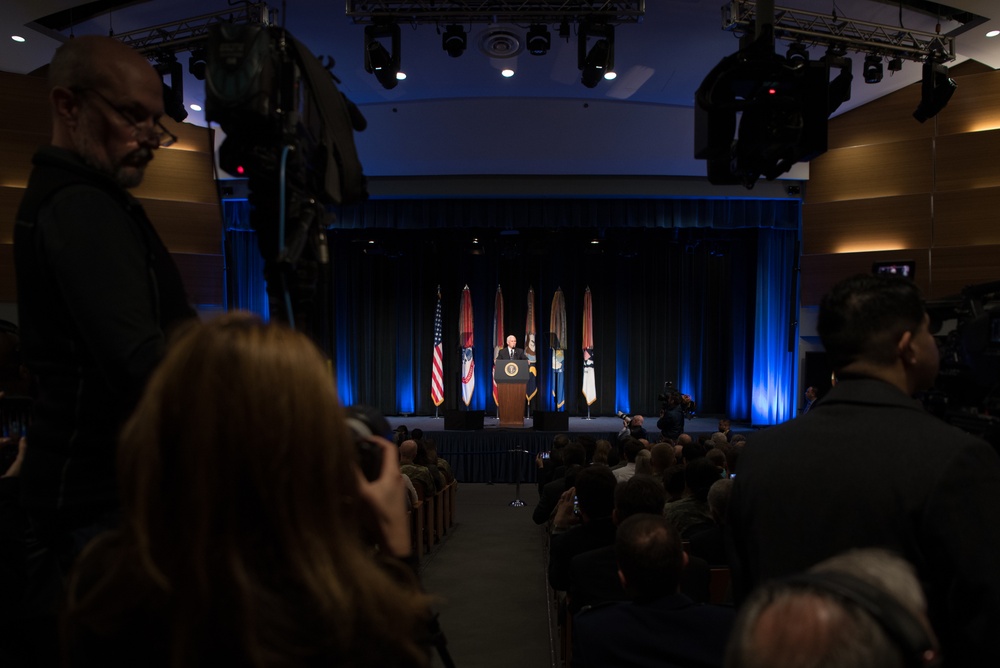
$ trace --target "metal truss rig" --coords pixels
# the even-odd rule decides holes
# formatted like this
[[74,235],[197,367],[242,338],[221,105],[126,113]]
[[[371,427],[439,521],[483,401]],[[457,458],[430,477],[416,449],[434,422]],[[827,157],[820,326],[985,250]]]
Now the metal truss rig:
[[[955,60],[955,37],[850,19],[829,14],[820,14],[797,9],[775,6],[773,22],[775,37],[788,41],[800,41],[809,45],[840,46],[849,50],[923,62],[934,51],[939,62]],[[723,7],[723,29],[738,33],[753,33],[757,3],[746,0],[733,0],[728,7]]]
[[115,35],[116,38],[148,57],[186,51],[200,46],[208,36],[209,26],[219,23],[269,25],[273,23],[271,12],[263,1],[212,13]]
[[639,23],[645,15],[645,0],[616,1],[606,0],[381,0],[346,0],[346,14],[357,24],[388,22],[421,24],[460,23],[510,23],[559,24],[564,21],[575,22],[584,19],[595,20],[610,24]]

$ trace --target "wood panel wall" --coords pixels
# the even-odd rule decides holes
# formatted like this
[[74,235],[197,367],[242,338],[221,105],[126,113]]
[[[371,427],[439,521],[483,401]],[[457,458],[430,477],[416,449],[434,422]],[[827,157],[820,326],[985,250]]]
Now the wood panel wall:
[[[213,140],[208,129],[178,123],[166,118],[162,122],[180,138],[172,147],[158,150],[141,186],[133,190],[177,263],[192,303],[201,307],[220,308],[224,306],[224,288],[222,246],[222,214],[213,174]],[[0,98],[0,302],[16,302],[12,245],[14,220],[31,167],[31,157],[37,148],[49,142],[51,125],[47,98],[48,90],[45,78],[0,72],[0,89],[5,92]]]
[[812,161],[803,206],[802,306],[814,306],[835,282],[852,273],[869,272],[874,261],[915,260],[917,281],[927,298],[936,299],[955,295],[965,286],[1000,279],[1000,159],[1000,74],[979,63],[966,62],[950,71],[959,86],[948,105],[934,118],[921,125],[911,116],[921,98],[919,82],[829,121],[829,152]]

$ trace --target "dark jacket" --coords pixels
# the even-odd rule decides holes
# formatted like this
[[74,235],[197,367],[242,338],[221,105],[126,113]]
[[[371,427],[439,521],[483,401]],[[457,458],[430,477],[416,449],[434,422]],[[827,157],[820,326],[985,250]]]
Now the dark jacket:
[[803,570],[826,558],[852,548],[883,547],[895,551],[914,565],[927,593],[929,615],[941,641],[947,666],[1000,665],[1000,648],[993,638],[1000,625],[1000,572],[995,563],[1000,550],[1000,458],[988,444],[924,412],[921,405],[890,384],[878,380],[857,378],[842,380],[803,417],[753,434],[741,458],[730,504],[730,527],[739,559],[733,582],[740,597],[761,581]]
[[39,391],[28,436],[30,444],[22,470],[22,500],[28,508],[66,508],[82,505],[115,504],[115,445],[117,433],[137,401],[146,380],[164,351],[166,331],[179,321],[194,317],[176,267],[138,201],[105,174],[93,169],[71,152],[50,146],[41,148],[33,158],[34,167],[18,212],[14,238],[21,344],[25,364],[36,377]]

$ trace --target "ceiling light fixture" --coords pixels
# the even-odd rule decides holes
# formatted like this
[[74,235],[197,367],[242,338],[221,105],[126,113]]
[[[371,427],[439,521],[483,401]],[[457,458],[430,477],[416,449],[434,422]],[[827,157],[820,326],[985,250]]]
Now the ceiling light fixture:
[[551,34],[545,25],[537,24],[530,26],[526,39],[528,52],[532,55],[544,55],[551,49]]
[[467,37],[466,33],[462,27],[458,25],[447,26],[442,38],[442,47],[451,57],[456,58],[460,57],[466,49],[467,45]]
[[805,64],[809,59],[809,51],[805,44],[800,41],[790,43],[786,52],[786,60],[793,65]]
[[867,84],[876,84],[881,82],[883,78],[883,65],[881,56],[873,53],[865,57],[863,70],[864,80]]
[[[397,85],[400,72],[400,30],[398,24],[378,24],[365,26],[365,45],[364,62],[366,71],[375,74],[376,78],[385,89],[392,89]],[[391,51],[387,49],[380,39],[389,39]]]
[[26,41],[25,38],[19,35],[12,35],[11,38],[14,41],[19,43],[23,43]]
[[[579,25],[578,44],[578,67],[582,72],[581,80],[584,86],[594,89],[607,72],[613,71],[614,65],[614,25],[582,23]],[[597,38],[593,46],[588,49],[590,36]]]
[[515,75],[515,71],[514,70],[509,68],[504,68],[506,69],[501,70],[501,75],[505,78],[510,78],[514,76]]

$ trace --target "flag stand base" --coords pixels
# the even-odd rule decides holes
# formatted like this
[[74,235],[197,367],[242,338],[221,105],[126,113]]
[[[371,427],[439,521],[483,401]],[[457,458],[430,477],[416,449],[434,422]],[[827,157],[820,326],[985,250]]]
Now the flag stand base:
[[590,412],[590,408],[588,404],[587,412],[587,416],[582,419],[587,420],[593,420],[597,418],[591,416]]

